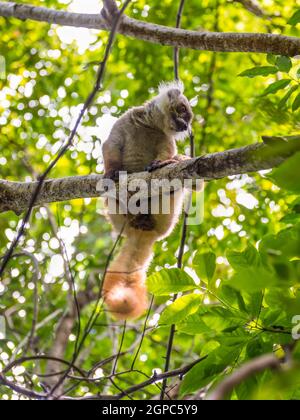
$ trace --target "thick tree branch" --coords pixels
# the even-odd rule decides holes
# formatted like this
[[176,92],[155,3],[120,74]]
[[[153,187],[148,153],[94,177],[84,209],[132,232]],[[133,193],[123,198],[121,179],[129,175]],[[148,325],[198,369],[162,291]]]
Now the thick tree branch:
[[[149,185],[152,180],[165,180],[170,181],[176,179],[183,182],[187,179],[201,179],[208,181],[239,174],[250,173],[273,168],[278,166],[288,157],[300,150],[300,136],[285,138],[264,138],[264,143],[257,143],[244,147],[207,155],[168,166],[152,173],[145,172],[129,175],[128,180],[120,181],[120,188],[127,188],[127,182],[137,186],[141,181],[146,181]],[[88,175],[46,180],[34,205],[39,206],[48,203],[67,201],[80,198],[91,198],[100,196],[99,183],[103,179],[102,175]],[[13,211],[18,215],[27,209],[32,195],[36,187],[37,182],[16,182],[0,180],[0,212]]]
[[[157,44],[201,50],[231,52],[250,52],[278,54],[288,56],[294,56],[300,53],[300,39],[298,38],[274,34],[254,33],[240,33],[202,32],[178,29],[141,21],[124,16],[118,32],[124,35],[129,36]],[[109,30],[111,25],[110,21],[107,17],[106,9],[110,11],[114,8],[114,1],[110,0],[106,0],[104,11],[100,14],[82,14],[59,11],[42,7],[37,7],[20,3],[6,2],[0,2],[0,16],[7,17],[13,17],[24,20],[28,19],[68,26],[81,27],[103,30]]]

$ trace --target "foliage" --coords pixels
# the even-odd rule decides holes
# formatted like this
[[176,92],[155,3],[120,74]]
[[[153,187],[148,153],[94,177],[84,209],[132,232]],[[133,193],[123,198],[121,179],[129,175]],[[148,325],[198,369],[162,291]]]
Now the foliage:
[[[170,325],[177,324],[171,362],[172,369],[181,367],[203,356],[209,356],[193,367],[184,377],[180,387],[180,397],[210,389],[239,366],[260,355],[273,352],[282,358],[293,346],[294,317],[300,314],[300,155],[296,154],[273,172],[236,176],[208,183],[205,190],[205,215],[203,224],[189,227],[184,256],[184,270],[175,268],[181,232],[179,225],[168,239],[156,245],[154,261],[149,269],[148,288],[154,295],[154,303],[143,335],[145,319],[127,323],[122,349],[127,353],[118,359],[117,372],[126,372],[115,377],[113,384],[107,378],[113,371],[113,361],[92,372],[93,383],[70,380],[68,385],[78,384],[69,393],[74,397],[100,393],[115,394],[163,369]],[[80,29],[68,30],[52,25],[27,21],[9,20],[1,18],[0,55],[5,56],[7,77],[0,82],[0,178],[12,180],[30,180],[45,170],[70,132],[70,128],[95,80],[96,64],[101,59],[108,37],[107,33]],[[39,272],[35,271],[34,261],[25,254],[12,259],[4,277],[0,281],[0,312],[6,319],[6,338],[0,341],[0,368],[18,357],[48,354],[53,350],[60,322],[73,300],[70,277],[74,277],[77,292],[88,291],[97,295],[108,255],[113,244],[109,224],[105,221],[102,202],[86,199],[69,203],[55,204],[35,210],[25,237],[17,251],[32,253],[38,262]],[[300,134],[300,57],[291,58],[250,53],[217,53],[181,50],[180,72],[188,97],[194,98],[196,153],[200,154],[228,149],[256,142],[262,135],[279,136]],[[106,72],[103,90],[85,118],[73,145],[51,173],[51,177],[82,175],[103,172],[101,145],[107,136],[113,117],[117,117],[129,107],[143,102],[153,94],[160,81],[173,79],[173,49],[118,35]],[[299,1],[258,1],[268,17],[257,17],[237,2],[221,0],[188,0],[185,6],[182,24],[183,28],[241,32],[270,32],[299,36]],[[124,323],[116,322],[102,309],[97,321],[86,338],[76,363],[86,373],[99,362],[119,352]],[[300,398],[299,375],[296,369],[279,375],[270,371],[255,375],[235,388],[228,399],[296,399]],[[171,26],[176,20],[178,2],[167,0],[163,2],[135,1],[128,13],[133,17]],[[13,369],[11,375],[16,382],[42,393],[45,380],[38,376],[47,373],[47,361],[31,361]],[[0,214],[0,255],[4,254],[16,233],[20,219],[12,213]],[[78,329],[75,315],[71,334],[67,338],[64,359],[71,361]],[[81,337],[96,303],[92,299],[81,311]],[[133,394],[134,398],[147,399],[159,393],[159,384],[149,386]],[[34,314],[34,295],[35,281],[38,295],[38,314],[34,340],[28,345]],[[31,0],[31,4],[66,9],[69,1],[49,0]],[[15,398],[14,392],[0,385],[0,399]],[[132,362],[142,336],[142,345],[132,370]],[[299,363],[299,342],[294,351],[295,363]],[[180,143],[181,152],[188,148],[188,143]]]

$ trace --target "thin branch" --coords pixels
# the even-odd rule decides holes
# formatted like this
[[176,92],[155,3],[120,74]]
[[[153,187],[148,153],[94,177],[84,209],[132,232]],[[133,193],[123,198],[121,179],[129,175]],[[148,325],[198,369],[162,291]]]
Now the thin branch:
[[111,250],[106,260],[106,264],[105,266],[101,284],[99,290],[94,308],[90,317],[89,318],[82,337],[79,342],[76,351],[73,355],[71,363],[69,369],[51,390],[51,395],[53,395],[56,390],[62,385],[64,381],[67,377],[72,367],[76,361],[78,357],[86,339],[89,334],[94,326],[101,312],[101,306],[99,307],[101,301],[104,279],[106,275],[108,267],[121,238],[126,224],[124,224],[118,236],[115,241]]
[[[45,318],[35,326],[35,331],[37,331],[42,328],[49,323],[63,312],[63,310],[62,309],[58,309]],[[18,343],[18,345],[13,351],[11,358],[9,359],[9,363],[11,363],[15,361],[20,351],[28,342],[30,338],[31,332],[25,336],[23,340]]]
[[148,386],[156,383],[167,378],[177,377],[177,376],[181,378],[193,368],[193,367],[207,358],[207,356],[201,358],[182,368],[177,369],[159,374],[154,374],[152,377],[145,381],[139,384],[134,385],[131,387],[127,389],[122,393],[116,396],[118,398],[116,399],[121,399],[125,396],[131,394],[140,390]]
[[264,371],[268,369],[280,369],[280,361],[277,357],[272,354],[267,354],[254,359],[244,365],[239,369],[229,376],[223,381],[208,395],[207,400],[224,400],[227,395],[237,386],[252,376]]
[[[113,396],[109,395],[94,395],[86,397],[76,398],[62,396],[57,399],[64,400],[119,400],[150,385],[155,384],[165,378],[169,378],[178,376],[180,379],[193,368],[193,367],[207,358],[207,355],[193,362],[188,365],[178,369],[160,374],[155,374],[147,380],[141,383],[135,385],[125,390],[118,394]],[[0,384],[10,388],[20,395],[23,395],[29,398],[38,399],[49,399],[49,395],[35,392],[22,387],[9,381],[4,377],[2,372],[0,375]],[[34,358],[26,358],[28,359],[34,360]],[[68,362],[61,361],[64,363],[68,364]],[[82,375],[83,379],[86,376]]]
[[[65,276],[69,286],[68,301],[69,308],[68,313],[63,315],[57,326],[53,343],[49,354],[62,359],[64,357],[69,340],[69,337],[72,331],[75,321],[75,316],[77,313],[78,321],[78,332],[76,336],[75,349],[78,338],[80,335],[80,308],[78,302],[75,286],[75,280],[71,268],[64,241],[61,238],[58,231],[59,217],[59,214],[57,223],[50,208],[46,206],[47,214],[52,231],[59,244],[61,255],[63,259]],[[47,386],[52,387],[56,382],[54,376],[59,375],[55,373],[58,371],[58,362],[51,360],[48,361],[46,371],[49,374],[44,377],[48,377]],[[30,161],[27,157],[23,159],[25,167],[30,171],[32,176],[36,178],[37,174],[33,167],[30,165]],[[59,374],[62,375],[64,371]]]
[[[180,79],[179,74],[179,54],[180,50],[178,46],[177,45],[174,49],[174,74],[175,80],[179,80]],[[177,14],[176,23],[176,28],[179,29],[181,25],[181,23],[182,15],[185,3],[185,0],[180,0],[180,2]]]
[[147,328],[147,325],[150,315],[154,300],[154,295],[152,295],[147,314],[145,319],[142,333],[138,348],[133,359],[131,366],[131,370],[134,370],[134,368],[137,358],[142,347],[142,346],[145,336]]
[[[40,177],[30,198],[29,204],[20,228],[6,253],[0,266],[0,278],[1,278],[9,261],[12,256],[14,251],[25,232],[26,228],[31,216],[32,211],[43,187],[45,181],[52,170],[56,166],[57,162],[61,159],[72,144],[82,120],[87,110],[89,109],[101,88],[106,66],[114,41],[123,14],[131,0],[127,0],[124,4],[121,10],[116,13],[111,17],[113,21],[107,46],[104,53],[104,57],[99,66],[94,88],[88,96],[81,110],[69,137],[67,141],[50,164],[46,170]],[[19,5],[15,5],[17,9]]]
[[30,399],[39,400],[46,400],[48,395],[29,390],[17,384],[10,381],[3,376],[3,374],[0,374],[0,385],[4,386],[9,388],[19,395],[22,395]]
[[[22,357],[11,362],[3,368],[2,373],[2,374],[6,374],[11,371],[14,367],[22,365],[25,363],[33,361],[42,360],[47,361],[52,360],[61,364],[63,364],[67,366],[70,366],[70,362],[67,361],[56,357],[44,355],[34,355],[36,356],[26,357]],[[81,369],[80,368],[73,365],[72,369],[77,372],[84,377],[85,377],[85,372]]]
[[113,367],[112,370],[112,374],[113,376],[116,372],[117,366],[120,356],[122,352],[122,349],[125,337],[126,329],[126,319],[124,322],[123,330],[122,334],[119,348],[117,356],[114,361]]
[[[206,142],[208,132],[207,128],[208,128],[210,121],[210,114],[211,116],[210,110],[213,104],[214,99],[215,81],[214,79],[217,66],[217,53],[213,53],[210,60],[208,72],[208,79],[207,83],[208,85],[208,89],[206,93],[206,104],[201,111],[201,113],[203,116],[203,120],[201,134],[201,139],[199,143],[198,149],[204,152],[207,150],[207,140]],[[219,32],[220,14],[220,1],[216,0],[215,12],[214,31]]]
[[25,257],[30,259],[32,261],[34,270],[33,276],[34,290],[33,311],[33,315],[31,325],[31,330],[28,336],[28,340],[25,348],[23,352],[24,356],[28,351],[30,349],[32,349],[38,322],[38,315],[39,311],[38,302],[38,281],[41,276],[40,274],[39,265],[38,261],[34,255],[30,253],[23,249],[20,253],[13,255],[13,258]]
[[233,1],[242,4],[246,10],[258,17],[268,17],[264,11],[262,9],[256,0],[235,0]]
[[[233,33],[203,32],[178,29],[137,20],[125,16],[117,32],[124,35],[157,44],[201,50],[229,52],[245,52],[268,53],[289,56],[294,56],[300,53],[300,38],[274,34],[256,33]],[[0,2],[0,16],[11,18],[12,17],[24,20],[28,19],[68,26],[78,27],[82,27],[99,30],[109,30],[111,26],[109,21],[105,18],[105,14],[84,14],[72,13],[17,3],[9,2]]]
[[[187,223],[188,215],[185,211],[182,226],[182,232],[180,242],[179,252],[177,260],[177,267],[182,269],[182,264],[185,245],[187,234]],[[170,328],[167,349],[165,359],[165,363],[164,372],[168,371],[170,367],[173,344],[176,331],[176,327],[173,323]],[[174,74],[175,80],[179,80],[179,59],[180,49],[177,47],[175,47],[174,52]],[[185,0],[180,0],[177,16],[176,23],[176,28],[180,28],[183,10],[185,4]],[[165,395],[167,386],[167,378],[163,380],[162,387],[160,395],[160,400],[164,400]],[[192,131],[190,134],[190,148],[191,158],[195,157],[194,156],[194,139]],[[173,302],[175,302],[179,294],[175,294],[172,299]],[[190,195],[189,199],[189,203],[191,202],[192,196]]]
[[[165,379],[166,378],[179,377],[180,379],[193,368],[193,367],[207,358],[207,356],[203,356],[205,357],[200,358],[186,366],[182,368],[177,369],[159,374],[154,373],[152,377],[141,383],[134,385],[131,387],[116,395],[110,397],[101,395],[95,395],[88,397],[77,398],[77,400],[89,400],[110,399],[119,400],[133,393],[141,390],[148,386],[153,385]],[[66,397],[61,399],[67,399]]]

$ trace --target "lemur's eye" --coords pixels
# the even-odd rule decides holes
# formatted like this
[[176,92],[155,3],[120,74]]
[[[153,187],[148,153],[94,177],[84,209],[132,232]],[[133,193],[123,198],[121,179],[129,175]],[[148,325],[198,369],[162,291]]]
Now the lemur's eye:
[[185,113],[187,110],[186,106],[182,104],[183,105],[178,106],[177,108],[177,112],[181,114],[181,113]]

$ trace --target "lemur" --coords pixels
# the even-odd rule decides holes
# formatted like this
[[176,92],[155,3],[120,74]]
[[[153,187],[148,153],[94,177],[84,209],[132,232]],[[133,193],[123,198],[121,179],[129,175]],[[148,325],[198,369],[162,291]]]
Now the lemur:
[[[130,173],[140,172],[146,170],[152,171],[187,158],[177,154],[176,140],[187,136],[190,130],[193,114],[189,101],[184,95],[183,85],[178,82],[160,84],[158,95],[140,107],[135,107],[126,112],[114,125],[108,138],[103,145],[103,154],[105,170],[104,178],[118,179],[118,172],[123,171]],[[177,223],[181,211],[183,199],[183,191],[177,191],[171,197],[171,208],[169,214],[128,215],[118,214],[109,214],[108,216],[115,230],[125,235],[125,240],[118,255],[111,263],[106,273],[103,288],[103,297],[108,308],[117,319],[138,318],[147,308],[147,292],[145,283],[147,268],[152,259],[153,246],[155,242],[168,236],[172,231]]]

